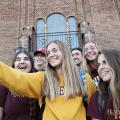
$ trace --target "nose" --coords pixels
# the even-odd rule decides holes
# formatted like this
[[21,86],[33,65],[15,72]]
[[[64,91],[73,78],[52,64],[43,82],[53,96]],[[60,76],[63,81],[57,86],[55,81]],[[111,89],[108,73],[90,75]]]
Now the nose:
[[23,61],[25,60],[21,59],[21,63],[25,62]]
[[38,55],[38,59],[41,59],[43,57],[39,56]]
[[77,59],[78,58],[76,54],[75,56],[74,54],[73,59]]
[[90,53],[92,51],[91,48],[88,48],[88,51],[86,52]]
[[20,63],[24,63],[25,62],[24,59],[21,59]]

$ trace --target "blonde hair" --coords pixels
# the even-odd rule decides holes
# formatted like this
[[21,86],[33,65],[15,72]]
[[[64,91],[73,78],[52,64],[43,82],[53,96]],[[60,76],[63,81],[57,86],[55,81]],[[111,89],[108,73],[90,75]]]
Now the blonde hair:
[[[70,52],[67,47],[68,46],[65,46],[63,42],[58,40],[53,40],[55,41],[51,41],[47,46],[47,47],[52,43],[53,43],[57,44],[59,48],[62,53],[63,57],[62,67],[64,79],[64,95],[66,99],[72,97],[79,96],[83,96],[85,93],[84,87],[82,85],[79,74],[78,70],[75,64],[74,63],[73,59]],[[46,91],[45,94],[51,99],[49,100],[54,100],[56,97],[56,92],[57,86],[59,86],[58,80],[57,78],[58,76],[56,75],[55,68],[51,67],[48,62],[46,71],[47,81],[46,79],[46,84],[44,90]]]

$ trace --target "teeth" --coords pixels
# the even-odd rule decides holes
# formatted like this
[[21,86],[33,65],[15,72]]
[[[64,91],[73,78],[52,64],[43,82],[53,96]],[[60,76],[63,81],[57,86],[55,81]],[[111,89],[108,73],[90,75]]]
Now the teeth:
[[107,72],[106,71],[104,72],[99,73],[103,76],[106,75]]
[[28,67],[22,67],[20,68],[19,66],[19,69],[26,69]]
[[101,75],[105,75],[105,73],[101,73]]
[[88,56],[92,56],[96,54],[95,53],[89,53]]
[[92,55],[87,55],[90,57],[94,55],[95,54],[90,54]]
[[27,67],[27,65],[19,65],[19,67],[18,65],[19,69],[26,69]]
[[50,61],[55,61],[57,59],[50,59]]
[[57,60],[50,60],[50,62],[55,62]]

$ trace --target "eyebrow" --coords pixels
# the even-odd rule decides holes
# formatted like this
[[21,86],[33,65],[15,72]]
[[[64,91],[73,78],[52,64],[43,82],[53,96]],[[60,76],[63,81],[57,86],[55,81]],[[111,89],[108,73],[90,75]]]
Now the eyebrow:
[[[27,56],[25,57],[23,58],[30,58]],[[18,58],[22,58],[20,57],[16,57],[16,59]]]
[[[58,49],[56,48],[52,48],[52,50]],[[46,51],[49,52],[49,50]]]
[[23,57],[26,58],[30,58],[28,57]]

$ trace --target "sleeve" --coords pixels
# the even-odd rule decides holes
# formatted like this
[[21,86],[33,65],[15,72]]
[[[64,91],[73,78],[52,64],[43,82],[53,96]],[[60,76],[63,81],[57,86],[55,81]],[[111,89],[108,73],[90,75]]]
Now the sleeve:
[[8,92],[8,89],[2,86],[0,86],[0,107],[3,107],[5,102],[6,97]]
[[92,95],[96,90],[96,87],[90,75],[86,73],[86,77],[87,91],[87,98],[88,104]]
[[42,88],[44,82],[44,78],[45,74],[44,72],[30,73],[25,73],[18,70],[14,69],[11,67],[10,67],[7,65],[1,62],[0,63],[0,84],[13,91],[21,95],[27,96],[30,97],[39,98],[41,94]]
[[101,119],[102,114],[101,113],[99,110],[98,97],[98,92],[95,92],[92,96],[90,100],[90,102],[88,106],[88,116],[92,117],[90,118]]

